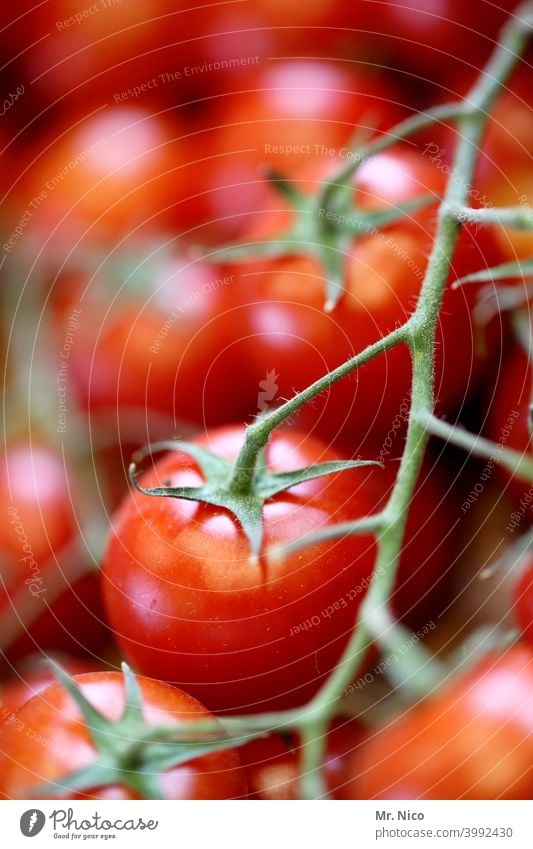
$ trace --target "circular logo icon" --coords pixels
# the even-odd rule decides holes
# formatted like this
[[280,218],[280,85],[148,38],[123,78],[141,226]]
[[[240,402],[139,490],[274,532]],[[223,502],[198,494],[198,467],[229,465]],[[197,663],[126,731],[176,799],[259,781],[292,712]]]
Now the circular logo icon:
[[41,810],[35,809],[30,809],[23,813],[20,819],[20,829],[23,835],[27,837],[33,837],[40,833],[44,826],[46,821],[45,815]]

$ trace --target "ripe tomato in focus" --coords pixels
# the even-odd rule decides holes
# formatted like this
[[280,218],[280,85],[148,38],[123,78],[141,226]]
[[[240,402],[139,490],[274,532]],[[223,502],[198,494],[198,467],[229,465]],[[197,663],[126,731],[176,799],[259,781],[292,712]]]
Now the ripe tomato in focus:
[[[261,381],[267,382],[270,405],[291,396],[407,320],[415,307],[427,263],[435,227],[434,207],[397,222],[383,230],[352,241],[345,258],[345,290],[332,313],[325,313],[326,277],[321,261],[312,257],[288,255],[274,260],[240,262],[231,268],[241,277],[228,293],[227,319],[246,368],[241,380],[241,393],[247,393],[249,410],[255,410]],[[406,348],[399,347],[367,364],[300,411],[298,424],[327,438],[338,440],[352,450],[355,446],[382,445],[393,425],[410,398],[410,357]],[[466,286],[454,291],[448,284],[438,328],[437,346],[436,387],[439,411],[453,414],[476,388],[483,371],[500,346],[498,322],[487,328],[475,326],[471,313],[477,297],[477,286]],[[436,166],[417,153],[398,152],[378,156],[364,164],[356,176],[354,203],[360,194],[362,209],[386,209],[422,195],[438,196],[444,188],[444,175]],[[464,229],[449,280],[501,261],[501,254],[490,231]],[[279,228],[279,215],[271,223]]]
[[[56,681],[49,662],[49,658],[43,655],[32,655],[24,659],[11,674],[8,678],[0,682],[0,722],[11,720],[17,710],[34,696]],[[60,655],[53,658],[72,676],[92,671],[96,666],[88,661],[73,657]]]
[[[532,397],[532,381],[533,377],[528,357],[521,347],[517,345],[509,351],[503,363],[493,394],[487,401],[488,410],[486,425],[487,436],[493,441],[524,454],[531,454],[530,414],[529,410]],[[525,516],[527,520],[531,515],[533,501],[530,484],[516,476],[511,476],[502,468],[497,466],[499,477],[506,482],[509,493],[517,505],[517,513],[510,518],[518,521]]]
[[82,650],[100,641],[104,631],[103,614],[97,591],[97,576],[87,571],[83,549],[74,551],[78,533],[71,492],[75,493],[76,483],[70,480],[61,455],[44,443],[29,444],[21,442],[9,445],[0,470],[0,498],[4,506],[0,520],[1,579],[0,608],[2,619],[2,648],[11,660],[41,648],[74,648]]
[[[61,778],[92,763],[96,754],[95,747],[77,706],[61,685],[56,682],[21,707],[11,724],[4,724],[0,732],[0,795],[5,799],[40,798],[38,786],[45,782],[54,782],[61,791]],[[228,750],[205,755],[173,768],[158,777],[167,799],[228,799],[246,795],[246,782],[239,758],[235,751]],[[180,723],[212,718],[211,714],[191,696],[164,683],[144,678],[137,678],[142,694],[143,715],[149,725],[170,725],[179,727]],[[118,719],[124,707],[124,680],[122,674],[111,672],[93,672],[75,677],[84,696],[108,719]],[[127,799],[140,798],[129,787],[117,784],[76,793],[63,789],[61,799]],[[20,733],[20,723],[34,731],[37,736],[30,738]],[[43,739],[48,741],[46,747],[41,744]]]
[[[152,440],[150,414],[161,413],[180,422],[217,424],[245,417],[246,411],[234,381],[242,366],[227,343],[223,292],[235,284],[233,276],[215,265],[175,252],[159,260],[146,273],[146,279],[139,284],[124,271],[124,276],[114,279],[112,269],[103,268],[97,280],[80,273],[74,280],[69,273],[58,279],[54,287],[54,325],[64,330],[74,307],[79,310],[78,327],[69,358],[69,371],[82,406],[90,410],[92,427],[113,427],[117,430],[116,441],[137,446]],[[130,270],[135,271],[135,261],[131,259]],[[142,254],[137,270],[142,269]]]
[[[207,505],[166,497],[151,497],[135,491],[128,495],[113,518],[112,532],[102,565],[104,598],[116,638],[125,653],[142,673],[179,683],[214,711],[260,711],[302,703],[312,695],[336,663],[346,643],[373,567],[375,547],[369,536],[357,536],[310,547],[298,553],[271,558],[269,549],[286,541],[373,510],[368,484],[369,470],[362,468],[301,484],[265,503],[263,554],[256,564],[250,559],[250,547],[239,523],[226,511]],[[267,463],[273,471],[287,471],[338,457],[321,442],[295,432],[276,431],[267,448]],[[194,461],[178,452],[168,454],[139,480],[145,488],[167,480],[173,486],[200,484],[202,479]],[[198,442],[227,458],[235,458],[242,443],[244,428],[236,426],[210,432]]]
[[533,736],[532,732],[533,688],[533,658],[528,648],[518,644],[501,656],[491,654],[472,672],[453,685],[445,688],[391,724],[376,729],[354,755],[351,765],[352,782],[345,788],[345,799],[530,799],[533,792]]
[[30,231],[53,243],[68,235],[71,240],[82,238],[89,231],[105,242],[114,244],[118,236],[123,236],[138,227],[151,229],[180,227],[184,216],[180,203],[189,190],[184,188],[187,159],[186,146],[182,139],[184,131],[181,125],[138,105],[115,105],[88,115],[80,121],[79,115],[66,120],[63,132],[55,129],[47,151],[41,141],[35,162],[28,171],[21,194],[21,202],[27,204],[29,198],[37,198],[29,225]]

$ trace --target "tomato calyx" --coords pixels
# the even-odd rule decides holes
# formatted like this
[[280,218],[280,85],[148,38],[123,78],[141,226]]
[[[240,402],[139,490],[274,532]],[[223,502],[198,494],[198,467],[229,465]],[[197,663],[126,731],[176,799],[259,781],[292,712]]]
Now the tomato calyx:
[[38,791],[55,795],[64,791],[81,792],[106,786],[125,785],[145,799],[166,799],[159,781],[160,774],[203,755],[239,746],[258,735],[239,736],[238,742],[229,738],[222,728],[219,736],[198,735],[194,739],[194,726],[187,725],[182,732],[179,726],[149,725],[143,716],[142,695],[135,675],[126,663],[121,664],[124,677],[125,705],[122,715],[115,721],[108,720],[84,695],[75,680],[55,661],[50,661],[56,678],[72,698],[79,709],[97,753],[92,763],[63,777],[56,783],[51,782],[40,787]]
[[[261,550],[263,531],[263,509],[265,502],[278,494],[306,481],[347,470],[369,465],[381,465],[375,461],[355,459],[324,462],[287,472],[272,472],[267,469],[264,448],[256,445],[250,449],[246,442],[237,460],[232,462],[199,445],[182,441],[162,441],[148,446],[136,455],[136,462],[131,463],[129,469],[130,482],[142,494],[151,496],[179,498],[196,501],[227,509],[239,522],[249,541],[253,559],[257,558]],[[175,487],[168,485],[144,488],[137,482],[137,463],[157,451],[182,451],[196,462],[206,481],[202,486]]]
[[325,269],[325,312],[331,312],[344,293],[346,282],[345,266],[350,247],[356,239],[375,232],[401,219],[408,213],[417,211],[435,202],[434,195],[425,195],[411,199],[390,209],[374,211],[361,211],[354,204],[354,186],[339,183],[336,176],[326,181],[320,192],[311,196],[301,193],[294,184],[275,171],[269,171],[267,176],[286,201],[292,223],[278,234],[261,241],[245,240],[215,249],[213,253],[217,261],[245,261],[261,259],[276,259],[289,255],[315,258]]

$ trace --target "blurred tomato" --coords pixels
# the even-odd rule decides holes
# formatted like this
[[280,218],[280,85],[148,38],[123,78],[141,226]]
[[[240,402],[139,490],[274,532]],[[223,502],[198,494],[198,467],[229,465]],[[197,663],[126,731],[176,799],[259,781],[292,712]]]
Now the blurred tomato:
[[443,81],[461,71],[466,72],[473,66],[480,69],[494,47],[500,29],[511,9],[517,5],[518,0],[511,0],[506,5],[494,3],[489,0],[471,0],[467,3],[456,0],[365,0],[362,4],[362,26],[365,30],[363,38],[368,50],[372,44],[381,59],[396,68],[405,69],[424,80]]
[[199,121],[198,147],[202,154],[195,165],[191,165],[190,175],[197,174],[198,193],[188,204],[194,222],[211,222],[211,227],[202,231],[203,238],[217,236],[220,242],[240,234],[259,214],[280,208],[280,196],[265,177],[265,167],[273,168],[286,176],[299,177],[314,172],[320,163],[336,162],[339,154],[349,157],[354,136],[364,137],[389,128],[404,116],[406,110],[399,103],[401,97],[390,83],[362,69],[353,70],[338,63],[308,59],[274,61],[249,73],[239,91],[222,99]]
[[[94,763],[102,764],[104,759],[97,749],[87,724],[74,700],[59,683],[55,683],[23,705],[12,723],[5,723],[0,729],[0,795],[6,799],[50,797],[50,790],[42,790],[42,784],[53,783],[55,793],[64,799],[143,799],[141,781],[134,790],[134,783],[121,782],[119,774],[113,783],[109,780],[99,786],[67,791],[61,784],[63,777]],[[247,790],[245,777],[237,751],[223,750],[202,755],[164,771],[156,777],[162,799],[220,799],[244,797]],[[141,694],[143,717],[148,726],[179,726],[186,722],[215,719],[202,705],[186,693],[161,682],[145,678],[137,678]],[[112,721],[118,722],[125,708],[124,678],[120,673],[99,671],[78,675],[75,679],[83,694],[95,709]],[[131,739],[121,741],[134,764],[143,742],[135,741],[136,751],[131,750]],[[121,754],[111,750],[111,759],[120,774]],[[31,728],[32,735],[19,733],[21,728]],[[124,773],[132,771],[130,759]]]
[[[56,679],[53,672],[48,658],[44,655],[30,655],[18,664],[9,677],[0,682],[0,721],[9,721],[20,707],[51,684],[55,683]],[[71,675],[75,675],[91,671],[97,666],[87,661],[75,657],[59,655],[54,655],[54,659]]]
[[472,671],[390,724],[376,728],[351,759],[351,782],[344,787],[343,798],[362,799],[530,799],[533,792],[533,736],[532,731],[533,687],[533,658],[528,648],[517,645],[502,655],[490,655]]
[[533,561],[529,552],[524,558],[525,562],[519,565],[520,572],[514,588],[514,606],[516,619],[525,640],[531,645],[533,642]]
[[[297,734],[294,739],[294,748],[290,747],[282,738],[275,734],[271,734],[266,737],[256,739],[239,748],[239,753],[245,769],[250,797],[254,799],[269,800],[293,800],[299,798],[299,764],[302,754]],[[347,767],[354,752],[361,743],[363,736],[362,728],[354,721],[346,720],[336,720],[327,735],[327,742],[323,768],[328,793],[334,798],[342,798],[342,787],[350,778]]]
[[36,145],[35,156],[18,191],[21,205],[28,204],[32,207],[27,232],[41,236],[42,242],[59,241],[68,235],[71,249],[76,247],[76,241],[88,233],[106,244],[115,244],[118,238],[139,227],[150,229],[179,227],[183,221],[180,203],[187,195],[185,172],[187,155],[182,137],[185,131],[181,125],[137,105],[120,105],[98,110],[84,117],[72,114],[65,119],[60,133],[56,127],[45,143],[41,139]]
[[[272,260],[242,261],[231,268],[239,278],[228,295],[226,319],[246,367],[238,390],[246,396],[249,410],[255,407],[258,389],[264,389],[265,404],[272,406],[288,398],[407,320],[415,306],[425,272],[435,227],[434,207],[399,220],[383,230],[372,230],[346,242],[344,261],[344,291],[332,312],[325,312],[326,272],[323,263],[315,256],[287,254]],[[399,347],[367,364],[301,410],[296,421],[329,439],[341,440],[349,450],[370,445],[373,450],[383,444],[390,430],[403,432],[410,391],[410,358],[406,347]],[[476,302],[478,287],[468,286],[452,291],[450,281],[473,270],[496,264],[502,258],[490,231],[464,228],[454,260],[438,326],[436,388],[439,410],[453,415],[477,386],[484,370],[501,346],[497,322],[488,328],[476,326],[470,311]],[[418,154],[399,151],[378,156],[364,164],[355,177],[353,216],[359,208],[389,210],[408,200],[427,195],[436,199],[444,188],[445,176],[438,166]],[[271,230],[283,231],[278,214]],[[262,230],[268,231],[268,221],[261,219]],[[250,241],[265,237],[251,232]]]
[[[530,72],[522,72],[513,76],[509,87],[500,95],[490,116],[478,170],[477,185],[485,197],[487,205],[525,207],[533,205],[533,161],[531,145],[531,136],[533,132],[533,103]],[[510,260],[530,259],[533,254],[533,236],[531,231],[512,228],[500,228],[496,233],[502,247]]]
[[101,641],[105,632],[96,575],[87,571],[87,555],[78,539],[78,529],[74,503],[71,499],[76,486],[64,465],[63,458],[45,443],[16,443],[9,445],[0,470],[0,498],[4,506],[0,521],[1,580],[0,609],[2,617],[2,650],[12,659],[42,648],[76,648],[81,651]]
[[93,277],[83,271],[61,275],[55,280],[51,294],[54,324],[58,329],[66,326],[74,308],[79,311],[78,328],[68,361],[68,369],[83,407],[90,410],[92,427],[116,431],[115,441],[139,447],[153,439],[157,413],[167,416],[167,434],[172,419],[191,424],[214,424],[236,420],[246,414],[235,379],[241,367],[228,343],[224,313],[224,291],[236,284],[234,275],[204,260],[196,260],[179,251],[155,251],[150,258],[141,250],[124,257],[118,268],[110,258]]
[[347,145],[358,133],[363,137],[388,129],[405,115],[406,110],[399,102],[400,96],[391,84],[363,69],[348,67],[338,63],[308,59],[294,59],[275,62],[249,76],[245,90],[223,100],[218,115],[218,144],[222,150],[230,152],[248,148],[258,163],[268,164],[287,176],[297,174],[305,164],[321,157],[337,158],[340,148]]

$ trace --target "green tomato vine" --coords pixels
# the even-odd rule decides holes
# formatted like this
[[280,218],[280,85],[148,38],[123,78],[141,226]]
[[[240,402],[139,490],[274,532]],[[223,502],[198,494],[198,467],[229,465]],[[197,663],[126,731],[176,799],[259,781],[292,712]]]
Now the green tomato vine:
[[[444,293],[461,228],[465,222],[487,225],[497,223],[522,229],[533,228],[533,211],[524,207],[473,209],[468,204],[481,139],[492,104],[524,51],[533,27],[533,3],[526,2],[516,10],[503,30],[499,44],[475,83],[462,102],[447,104],[401,122],[388,135],[366,144],[325,188],[315,204],[315,209],[331,209],[336,187],[350,179],[363,161],[437,122],[454,123],[459,133],[446,190],[439,206],[437,230],[416,309],[406,322],[247,428],[245,440],[230,477],[232,493],[250,494],[259,458],[273,431],[307,402],[372,359],[401,344],[409,348],[412,365],[411,401],[406,442],[395,482],[386,505],[380,513],[331,528],[290,544],[291,550],[338,536],[373,532],[377,541],[377,559],[369,589],[360,607],[353,632],[338,664],[312,700],[303,707],[279,712],[226,718],[222,722],[235,741],[251,732],[295,729],[301,734],[302,746],[300,795],[306,799],[327,797],[322,768],[328,728],[347,687],[355,678],[372,643],[388,649],[410,633],[395,621],[389,603],[398,567],[408,513],[430,435],[436,435],[478,455],[493,458],[524,479],[533,480],[533,460],[439,420],[434,414],[434,379],[436,330]],[[421,644],[415,644],[404,660],[403,678],[409,681],[410,694],[426,694],[445,679],[445,671]],[[272,256],[295,241],[299,229],[277,241],[258,247],[259,255]],[[337,230],[321,247],[331,256],[342,256],[342,244],[347,232]],[[521,266],[507,263],[501,275],[495,268],[495,278],[522,274]],[[245,256],[251,245],[227,249],[226,256]],[[192,727],[189,732],[214,731],[212,722]],[[338,293],[337,281],[329,279],[328,301]],[[326,261],[327,272],[338,271],[338,262]],[[283,186],[286,195],[292,192],[291,187]]]
[[[267,552],[273,558],[318,542],[352,534],[373,533],[378,546],[374,573],[341,659],[317,693],[306,705],[286,711],[227,717],[217,721],[195,722],[177,729],[145,728],[135,677],[125,669],[128,705],[119,721],[120,744],[109,745],[110,725],[93,710],[66,675],[56,670],[59,679],[77,702],[90,728],[101,756],[99,764],[68,778],[68,787],[79,790],[120,775],[123,781],[150,798],[160,798],[160,789],[154,774],[202,752],[240,745],[256,735],[271,731],[298,730],[302,744],[300,796],[311,799],[327,797],[323,772],[324,753],[330,721],[338,713],[345,690],[356,677],[372,644],[388,652],[409,639],[409,632],[395,620],[390,607],[409,510],[429,439],[433,434],[479,456],[493,459],[528,481],[533,481],[533,459],[443,422],[435,416],[434,379],[436,332],[442,302],[461,228],[466,223],[533,229],[533,210],[523,206],[474,209],[468,204],[481,139],[492,104],[524,51],[533,27],[533,4],[531,0],[518,8],[502,31],[500,42],[479,78],[461,102],[443,105],[401,122],[387,134],[362,146],[314,199],[306,198],[276,173],[270,177],[295,206],[294,226],[272,242],[239,245],[211,252],[220,259],[254,256],[275,257],[288,251],[315,255],[323,263],[327,273],[326,309],[332,309],[342,293],[343,266],[346,246],[355,237],[435,200],[422,197],[390,213],[360,214],[350,208],[350,200],[342,189],[364,161],[436,123],[454,123],[459,135],[446,189],[439,206],[435,239],[416,308],[406,322],[247,427],[243,446],[234,464],[188,443],[167,443],[149,446],[146,453],[163,448],[178,449],[192,455],[204,474],[205,486],[176,490],[166,487],[141,491],[154,496],[189,498],[225,507],[239,519],[250,541],[252,556],[260,552],[263,503],[275,494],[310,478],[371,462],[360,460],[321,464],[280,475],[266,471],[263,452],[274,430],[312,399],[371,360],[402,344],[409,349],[412,363],[411,400],[405,446],[390,497],[380,513],[330,527],[319,533],[293,541],[280,550]],[[443,682],[448,670],[417,641],[401,660],[396,680],[413,696],[422,697]],[[465,278],[460,284],[533,274],[533,260],[520,264],[509,263]],[[215,740],[194,740],[203,733],[219,735]],[[219,739],[221,724],[231,738]],[[134,464],[129,474],[137,487]]]

